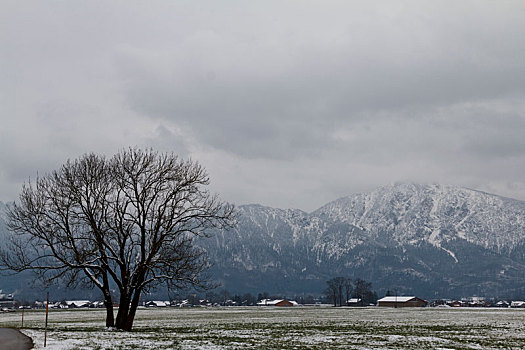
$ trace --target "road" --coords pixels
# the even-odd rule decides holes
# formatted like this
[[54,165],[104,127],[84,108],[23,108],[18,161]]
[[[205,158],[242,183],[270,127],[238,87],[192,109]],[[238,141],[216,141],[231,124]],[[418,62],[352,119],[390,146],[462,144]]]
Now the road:
[[31,338],[23,334],[19,331],[15,329],[9,328],[0,328],[0,350],[28,350],[33,348],[33,342]]

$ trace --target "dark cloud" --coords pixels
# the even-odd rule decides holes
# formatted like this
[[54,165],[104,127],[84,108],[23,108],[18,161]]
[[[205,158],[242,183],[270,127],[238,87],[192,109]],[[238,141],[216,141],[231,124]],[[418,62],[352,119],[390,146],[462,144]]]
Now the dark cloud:
[[523,11],[520,5],[516,8],[486,4],[479,9],[459,6],[424,6],[409,2],[402,6],[391,8],[392,12],[377,10],[374,6],[364,7],[337,4],[345,16],[325,10],[318,14],[307,13],[304,17],[293,17],[289,8],[271,17],[272,10],[263,11],[254,21],[274,17],[273,28],[268,28],[268,34],[248,26],[248,34],[240,28],[236,31],[219,21],[213,21],[209,26],[157,51],[135,47],[122,50],[118,58],[120,76],[126,79],[126,93],[131,106],[142,114],[171,121],[186,128],[202,143],[247,157],[290,159],[318,150],[336,146],[333,133],[356,122],[386,118],[420,118],[426,109],[444,108],[461,103],[495,99],[513,95],[523,99],[525,86],[521,77],[525,75],[525,65],[518,57],[525,57],[525,42],[515,39],[525,33],[520,17],[510,10]]

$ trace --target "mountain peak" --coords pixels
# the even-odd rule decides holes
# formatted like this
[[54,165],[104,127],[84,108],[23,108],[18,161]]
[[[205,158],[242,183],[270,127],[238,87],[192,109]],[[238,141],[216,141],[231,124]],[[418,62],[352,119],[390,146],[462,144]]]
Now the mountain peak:
[[326,205],[317,210],[313,214],[327,219],[346,222],[359,227],[378,239],[386,232],[398,243],[414,243],[424,241],[440,247],[442,242],[460,238],[472,243],[498,250],[511,249],[525,237],[524,202],[452,185],[400,183],[382,187],[370,192],[356,194],[341,198]]
[[420,294],[424,297],[455,297],[473,295],[518,295],[524,292],[525,278],[522,271],[525,265],[525,202],[453,185],[404,183],[395,183],[369,192],[359,193],[340,198],[310,213],[295,209],[279,209],[255,204],[239,206],[239,226],[232,230],[218,231],[212,238],[199,241],[200,245],[207,250],[214,265],[210,272],[231,292],[305,293],[320,293],[326,286],[325,281],[331,277],[339,276],[358,277],[371,281],[380,294],[391,288],[403,293]]

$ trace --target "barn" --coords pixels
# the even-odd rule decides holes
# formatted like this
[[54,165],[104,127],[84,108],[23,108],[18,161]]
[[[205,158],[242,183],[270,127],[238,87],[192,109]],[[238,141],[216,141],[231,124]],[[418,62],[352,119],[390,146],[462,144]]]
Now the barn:
[[378,306],[383,307],[422,307],[427,306],[428,302],[422,299],[415,296],[387,296],[378,300]]
[[284,299],[280,299],[272,300],[268,299],[264,299],[257,303],[257,305],[262,306],[270,306],[285,307],[289,307],[298,306],[297,302]]
[[347,301],[346,305],[349,306],[364,306],[361,298],[352,298],[348,300]]
[[91,306],[91,302],[88,300],[72,300],[70,301],[65,301],[64,305],[63,303],[63,308],[88,308]]
[[146,308],[147,307],[166,307],[170,306],[170,302],[168,301],[149,301],[145,303]]

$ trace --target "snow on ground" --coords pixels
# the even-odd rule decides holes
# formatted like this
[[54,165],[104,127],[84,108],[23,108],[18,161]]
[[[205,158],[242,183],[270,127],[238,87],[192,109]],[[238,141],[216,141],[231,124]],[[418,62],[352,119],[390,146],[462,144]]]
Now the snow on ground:
[[[525,310],[514,309],[434,308],[395,309],[381,308],[328,308],[310,307],[282,308],[257,307],[237,308],[139,309],[133,332],[108,331],[104,327],[105,310],[51,310],[49,316],[49,329],[46,349],[54,350],[123,349],[249,349],[272,348],[360,349],[392,349],[396,348],[413,349],[470,349],[525,348]],[[39,310],[25,311],[23,333],[33,338],[36,349],[43,349],[45,312]],[[21,327],[21,312],[0,314],[0,327]]]

